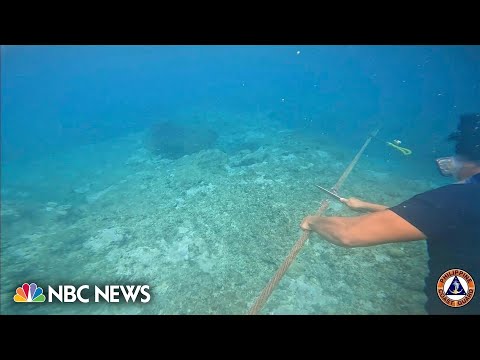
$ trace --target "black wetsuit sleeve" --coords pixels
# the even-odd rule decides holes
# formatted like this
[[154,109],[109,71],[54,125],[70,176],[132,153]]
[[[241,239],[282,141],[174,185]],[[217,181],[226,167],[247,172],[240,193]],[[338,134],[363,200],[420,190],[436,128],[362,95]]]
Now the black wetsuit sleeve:
[[469,216],[469,206],[468,199],[462,199],[459,195],[457,190],[460,190],[463,185],[457,184],[446,186],[419,194],[389,209],[397,214],[421,231],[428,238],[444,237],[453,234],[464,226]]

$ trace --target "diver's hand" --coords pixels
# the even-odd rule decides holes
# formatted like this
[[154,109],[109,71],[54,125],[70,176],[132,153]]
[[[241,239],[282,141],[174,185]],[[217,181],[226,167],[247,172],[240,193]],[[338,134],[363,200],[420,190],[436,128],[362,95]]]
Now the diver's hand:
[[312,230],[311,226],[313,221],[315,218],[314,216],[310,215],[311,216],[306,216],[302,221],[300,225],[300,227],[304,230],[308,231],[312,231]]
[[347,205],[349,207],[354,210],[362,210],[368,207],[366,202],[363,201],[359,199],[352,197],[350,198],[341,198],[340,201]]

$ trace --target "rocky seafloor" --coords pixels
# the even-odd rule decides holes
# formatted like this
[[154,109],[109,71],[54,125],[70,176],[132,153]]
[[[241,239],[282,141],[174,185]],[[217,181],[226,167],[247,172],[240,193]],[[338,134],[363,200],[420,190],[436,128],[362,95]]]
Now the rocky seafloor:
[[[237,125],[221,132],[215,147],[173,160],[151,154],[143,145],[144,134],[138,133],[41,159],[27,165],[3,167],[2,176],[1,311],[7,314],[245,314],[301,234],[299,224],[304,216],[314,213],[325,196],[312,185],[316,183],[329,187],[335,183],[362,144],[346,150],[325,136],[283,128],[277,124],[255,119],[251,121],[231,121]],[[425,241],[352,249],[336,247],[313,234],[263,309],[261,314],[423,314],[423,288],[428,258]],[[15,289],[24,282],[35,282],[44,288],[49,284],[149,284],[152,297],[150,303],[69,303],[19,304],[12,301]],[[382,164],[369,158],[368,149],[343,186],[344,196],[355,196],[369,201],[392,205],[437,185],[430,181],[386,171]],[[326,214],[345,216],[357,214],[333,200]]]

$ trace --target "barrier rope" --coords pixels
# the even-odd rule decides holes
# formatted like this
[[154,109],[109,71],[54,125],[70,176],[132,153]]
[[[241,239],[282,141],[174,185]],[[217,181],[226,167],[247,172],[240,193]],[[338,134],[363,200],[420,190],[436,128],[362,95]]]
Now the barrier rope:
[[[274,289],[278,284],[294,260],[308,238],[310,234],[310,231],[304,230],[301,236],[294,245],[289,253],[279,268],[258,297],[247,313],[249,315],[256,315],[262,308],[272,293]],[[338,191],[360,158],[364,151],[371,141],[378,133],[380,129],[376,129],[369,137],[344,172],[332,189],[334,192]],[[317,215],[322,215],[327,209],[329,205],[329,200],[323,200],[320,205],[319,209],[317,211]]]

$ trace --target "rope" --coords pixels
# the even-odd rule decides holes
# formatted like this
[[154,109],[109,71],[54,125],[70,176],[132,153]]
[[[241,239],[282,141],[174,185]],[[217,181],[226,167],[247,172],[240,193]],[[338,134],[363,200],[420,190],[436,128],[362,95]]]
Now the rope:
[[[261,293],[247,313],[249,315],[256,315],[262,308],[272,293],[274,289],[278,284],[294,260],[308,238],[310,234],[310,231],[304,230],[301,236],[293,246],[290,252],[274,275],[264,288]],[[332,190],[337,191],[344,182],[358,161],[364,151],[369,144],[373,137],[377,135],[379,129],[376,129],[370,136],[356,155],[332,189]],[[329,205],[328,200],[323,200],[317,212],[318,215],[322,215],[327,209]]]
[[379,130],[380,129],[376,129],[365,142],[364,144],[355,157],[344,172],[332,189],[336,191],[338,191],[356,164],[366,148],[368,146],[372,139],[374,137],[378,134]]

